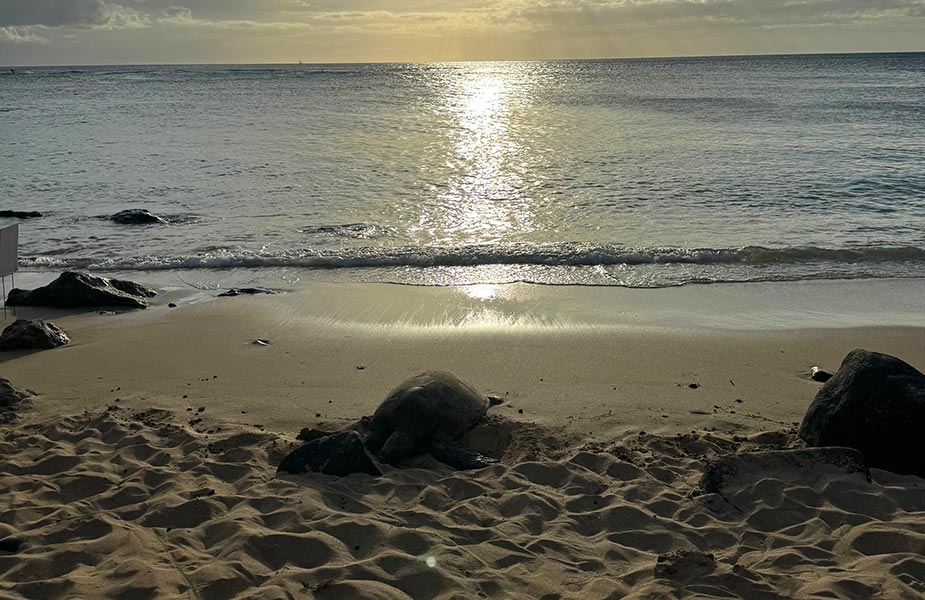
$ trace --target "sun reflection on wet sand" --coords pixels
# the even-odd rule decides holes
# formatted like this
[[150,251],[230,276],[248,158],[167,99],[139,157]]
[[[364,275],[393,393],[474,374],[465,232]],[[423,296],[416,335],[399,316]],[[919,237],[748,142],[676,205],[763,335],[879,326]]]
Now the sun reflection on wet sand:
[[476,284],[478,285],[465,286],[460,289],[469,297],[478,300],[486,301],[490,301],[496,298],[499,292],[499,286],[490,284]]

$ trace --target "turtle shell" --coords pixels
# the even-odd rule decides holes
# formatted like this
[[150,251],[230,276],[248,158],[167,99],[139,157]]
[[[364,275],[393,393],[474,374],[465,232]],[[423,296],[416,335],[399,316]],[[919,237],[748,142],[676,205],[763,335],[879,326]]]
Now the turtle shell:
[[[477,424],[485,415],[491,403],[486,396],[451,373],[443,372],[427,372],[407,380],[392,390],[373,415],[369,430],[371,441],[386,438],[394,431],[398,430],[408,433],[419,443],[434,437],[460,437]],[[373,446],[379,445],[373,441]]]

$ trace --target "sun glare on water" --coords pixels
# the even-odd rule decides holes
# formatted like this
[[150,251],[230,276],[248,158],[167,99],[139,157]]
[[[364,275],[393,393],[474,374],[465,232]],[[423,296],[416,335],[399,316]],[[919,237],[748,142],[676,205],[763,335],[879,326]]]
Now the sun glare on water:
[[447,67],[448,71],[439,77],[435,76],[434,85],[440,87],[441,101],[439,109],[447,126],[442,151],[445,155],[447,179],[434,186],[434,195],[422,210],[416,230],[436,245],[459,244],[489,244],[507,239],[511,233],[528,232],[536,229],[534,213],[524,193],[530,150],[521,141],[518,126],[530,102],[531,75],[527,72],[497,69],[489,65],[476,67]]

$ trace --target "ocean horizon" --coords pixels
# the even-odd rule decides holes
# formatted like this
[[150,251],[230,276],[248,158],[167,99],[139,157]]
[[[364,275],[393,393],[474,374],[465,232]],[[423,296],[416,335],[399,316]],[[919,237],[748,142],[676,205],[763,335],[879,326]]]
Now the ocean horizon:
[[925,50],[893,50],[873,51],[791,52],[743,53],[711,54],[679,54],[624,56],[536,58],[530,59],[522,58],[452,60],[422,60],[340,61],[328,62],[296,59],[292,62],[132,62],[124,63],[63,63],[31,64],[21,63],[4,65],[0,63],[0,69],[20,68],[117,67],[121,66],[138,67],[219,66],[273,66],[298,64],[303,66],[352,65],[386,65],[393,64],[412,65],[519,62],[523,63],[560,62],[593,62],[618,61],[744,58],[826,57],[888,55],[910,55],[925,54]]

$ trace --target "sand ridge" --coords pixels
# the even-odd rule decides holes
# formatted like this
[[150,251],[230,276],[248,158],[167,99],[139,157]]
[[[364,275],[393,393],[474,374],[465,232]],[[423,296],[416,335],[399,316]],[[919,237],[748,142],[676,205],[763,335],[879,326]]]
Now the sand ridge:
[[735,436],[705,432],[663,436],[625,432],[617,442],[572,447],[563,459],[521,460],[522,456],[480,471],[456,472],[436,466],[388,470],[383,477],[276,476],[274,464],[296,443],[290,436],[215,422],[198,431],[188,425],[189,415],[154,409],[139,411],[114,406],[64,417],[27,413],[0,440],[0,537],[22,541],[18,552],[0,554],[0,591],[9,598],[191,598],[203,599],[364,598],[400,599],[503,598],[561,599],[714,597],[735,598],[921,598],[925,591],[925,496],[920,479],[875,471],[873,482],[855,475],[780,472],[727,489],[723,495],[696,493],[703,461],[724,453],[799,446],[792,429]]

